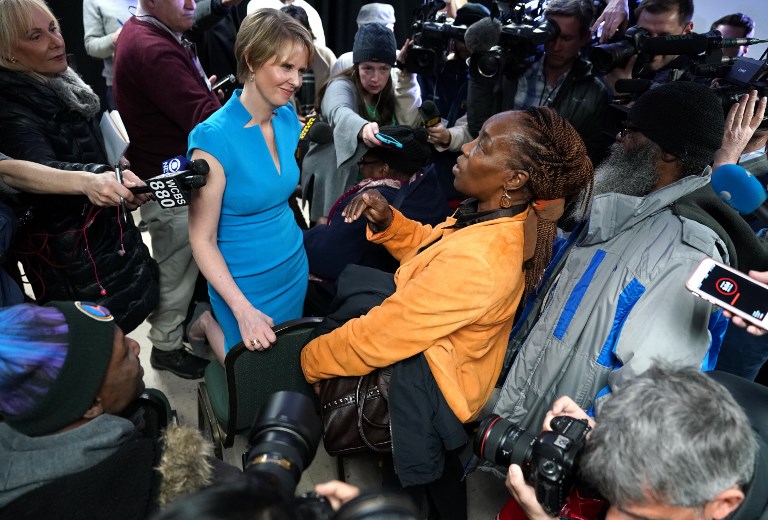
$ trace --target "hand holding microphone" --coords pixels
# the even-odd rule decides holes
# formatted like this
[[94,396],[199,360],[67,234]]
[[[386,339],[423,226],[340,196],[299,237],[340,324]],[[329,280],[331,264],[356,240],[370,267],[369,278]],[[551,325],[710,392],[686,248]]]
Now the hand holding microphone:
[[428,133],[428,142],[433,145],[437,145],[446,147],[450,144],[451,136],[449,131],[441,122],[441,117],[438,108],[434,102],[430,100],[426,100],[422,104],[419,110]]

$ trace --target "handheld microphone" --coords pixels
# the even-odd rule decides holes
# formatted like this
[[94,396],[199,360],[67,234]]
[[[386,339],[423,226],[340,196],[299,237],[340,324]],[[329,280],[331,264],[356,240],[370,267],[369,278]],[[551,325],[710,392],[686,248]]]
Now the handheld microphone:
[[436,126],[441,123],[441,118],[440,113],[438,108],[434,102],[430,100],[425,100],[419,109],[425,128],[430,128]]
[[719,31],[713,30],[706,33],[691,33],[680,35],[675,35],[652,37],[644,41],[642,45],[642,52],[653,55],[696,55],[716,49],[749,45],[766,42],[764,40],[753,38],[723,38]]
[[188,191],[200,188],[206,185],[207,181],[206,177],[203,175],[190,175],[181,178],[181,189]]
[[185,171],[191,171],[198,175],[207,175],[210,170],[208,163],[203,159],[196,159],[191,161],[183,156],[177,156],[162,162],[162,170],[163,174]]
[[308,132],[308,137],[310,141],[319,144],[326,144],[333,141],[333,130],[330,124],[322,121],[317,121]]
[[486,52],[498,44],[501,32],[501,23],[493,18],[487,17],[472,24],[466,31],[464,37],[464,41],[467,48],[471,53],[482,52]]
[[321,144],[326,144],[332,142],[333,138],[333,132],[331,126],[327,123],[317,119],[317,116],[310,116],[306,121],[301,131],[295,152],[295,158],[301,169],[304,157],[308,151],[310,146],[310,142]]
[[743,167],[733,164],[726,164],[716,169],[713,173],[711,179],[711,186],[722,200],[742,214],[753,214],[763,222],[768,223],[768,207],[765,203],[768,196],[766,190],[756,178]]
[[169,208],[185,206],[190,203],[189,191],[206,185],[206,176],[210,170],[208,163],[203,158],[190,161],[183,157],[179,156],[163,162],[163,174],[151,178],[146,181],[146,185],[130,188],[131,193],[140,194],[150,193],[157,202],[164,208]]
[[[149,193],[156,194],[156,192],[169,187],[175,186],[184,191],[188,191],[205,186],[207,182],[205,175],[194,174],[190,175],[191,171],[183,171],[170,174],[165,174],[148,179],[146,185],[128,188],[133,194],[144,194]],[[158,183],[163,182],[166,186],[162,187],[156,184],[156,188],[151,187],[151,183]]]

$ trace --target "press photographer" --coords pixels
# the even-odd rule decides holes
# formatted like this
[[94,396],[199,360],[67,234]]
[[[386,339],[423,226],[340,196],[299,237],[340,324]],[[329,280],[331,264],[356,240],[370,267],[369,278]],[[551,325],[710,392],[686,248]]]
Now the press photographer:
[[371,492],[361,494],[359,489],[343,482],[334,481],[316,485],[315,492],[294,496],[304,470],[308,468],[315,456],[322,434],[322,425],[313,400],[304,394],[282,390],[272,395],[260,410],[248,435],[249,448],[243,459],[244,473],[241,479],[212,487],[176,502],[157,516],[153,520],[214,520],[237,519],[288,520],[416,520],[418,511],[407,497],[395,493]]
[[[692,20],[694,12],[693,0],[643,0],[636,9],[635,14],[637,25],[627,30],[627,36],[623,37],[623,41],[627,42],[628,38],[634,40],[633,45],[639,45],[644,38],[651,37],[681,35],[691,33],[693,29],[693,24]],[[690,58],[684,55],[668,54],[651,55],[648,60],[642,60],[637,69],[635,69],[637,58],[628,58],[615,62],[611,68],[603,67],[603,72],[611,71],[604,76],[605,83],[614,92],[617,81],[638,78],[652,79],[657,82],[665,83],[671,80],[669,76],[672,70],[685,69],[690,65]]]
[[[559,28],[543,46],[544,52],[538,52],[537,46],[524,45],[525,39],[513,48],[501,47],[501,54],[505,59],[504,67],[497,67],[498,73],[494,75],[488,66],[490,48],[482,49],[478,48],[483,41],[494,46],[493,29],[500,35],[499,42],[503,44],[504,26],[500,28],[484,20],[473,25],[465,35],[465,41],[476,40],[478,45],[470,48],[473,52],[470,64],[471,77],[469,82],[467,113],[470,133],[476,137],[483,122],[492,115],[507,110],[519,110],[534,106],[551,106],[574,126],[586,143],[589,156],[595,162],[603,156],[609,142],[603,134],[603,124],[609,100],[607,88],[595,76],[591,64],[579,57],[580,50],[590,41],[590,28],[594,15],[594,8],[590,0],[551,0],[544,12],[544,20]],[[526,49],[532,52],[526,56],[534,60],[521,59],[521,51]],[[481,32],[485,35],[482,39],[475,36]],[[529,33],[540,35],[541,29]]]
[[[768,416],[768,389],[732,375],[720,372],[703,373],[695,369],[676,369],[654,366],[619,390],[601,407],[596,425],[568,396],[557,400],[545,420],[545,429],[560,420],[582,424],[578,419],[588,421],[593,427],[572,470],[583,483],[593,488],[610,502],[606,520],[669,519],[692,520],[756,520],[768,518]],[[542,485],[525,478],[532,470],[513,463],[509,468],[505,484],[529,520],[553,519],[536,499]],[[561,434],[556,443],[565,454],[569,452],[570,436]],[[530,437],[520,436],[524,444]],[[517,451],[528,446],[513,446]],[[553,434],[546,431],[539,438]],[[569,437],[566,443],[560,437]]]
[[[414,44],[409,51],[403,67],[408,70],[421,76],[432,77],[441,71],[455,41],[463,43],[464,35],[469,24],[467,18],[460,15],[463,7],[458,10],[454,20],[447,18],[446,13],[439,10],[445,7],[445,2],[438,0],[429,0],[424,2],[422,6],[417,9],[415,14],[416,20],[413,26],[415,33],[411,36]],[[490,15],[489,10],[483,6],[486,16]]]
[[[635,78],[654,77],[659,81],[671,81],[696,77],[722,77],[729,73],[738,61],[736,56],[730,57],[726,55],[726,51],[766,41],[753,38],[726,38],[719,30],[712,30],[706,33],[688,33],[679,35],[655,36],[642,27],[635,26],[628,29],[618,42],[597,46],[591,50],[590,57],[596,69],[605,73],[628,65],[630,61],[635,64],[632,73]],[[656,60],[673,53],[680,59],[673,60],[662,77],[650,68]],[[740,58],[743,63],[758,63],[759,60]],[[744,72],[756,73],[757,69],[749,66]],[[617,86],[616,91],[622,92],[621,88]]]

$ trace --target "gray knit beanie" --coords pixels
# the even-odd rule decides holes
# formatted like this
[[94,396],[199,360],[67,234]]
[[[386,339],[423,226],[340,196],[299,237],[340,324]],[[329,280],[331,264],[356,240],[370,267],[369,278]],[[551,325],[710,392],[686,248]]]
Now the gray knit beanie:
[[697,158],[709,163],[713,160],[715,153],[721,146],[724,130],[724,115],[721,101],[708,87],[689,81],[675,81],[652,89],[641,95],[629,111],[629,121],[649,139],[657,144],[665,151],[678,157],[687,156]]
[[369,23],[361,26],[356,33],[353,46],[353,63],[357,64],[363,62],[379,62],[394,65],[396,58],[396,44],[393,32],[384,25],[373,23]]
[[384,25],[390,24],[394,25],[396,21],[394,8],[392,5],[381,3],[372,3],[361,6],[356,21],[358,27],[368,23],[376,23]]

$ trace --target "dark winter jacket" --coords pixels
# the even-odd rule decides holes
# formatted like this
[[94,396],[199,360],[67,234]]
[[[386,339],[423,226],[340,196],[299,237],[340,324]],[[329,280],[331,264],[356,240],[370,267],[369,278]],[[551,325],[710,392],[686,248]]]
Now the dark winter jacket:
[[[9,428],[0,426],[1,454],[12,469],[12,477],[4,480],[0,489],[0,520],[55,518],[61,520],[140,520],[148,517],[158,508],[214,482],[223,482],[222,477],[230,479],[238,473],[234,468],[225,468],[226,473],[216,473],[224,464],[213,461],[212,448],[196,428],[170,425],[159,439],[145,434],[122,418],[106,416],[98,419],[101,425],[89,424],[48,436],[28,437]],[[13,495],[18,488],[29,490],[5,504],[3,498]],[[67,463],[78,465],[78,471],[68,472]],[[84,437],[93,433],[93,440]]]
[[[39,301],[62,300],[85,300],[97,302],[111,310],[118,324],[126,333],[137,327],[156,306],[158,299],[157,265],[150,257],[130,214],[120,216],[116,207],[95,207],[83,196],[25,194],[13,201],[21,221],[14,250]],[[32,161],[67,170],[85,170],[97,173],[108,170],[100,132],[96,121],[70,109],[47,85],[25,74],[0,68],[0,150],[13,158]]]
[[[610,99],[607,88],[595,75],[591,63],[578,59],[573,65],[559,89],[555,97],[549,105],[574,126],[587,146],[588,154],[595,164],[603,157],[605,149],[613,142],[612,137],[604,134],[603,127]],[[472,77],[469,81],[467,100],[467,110],[469,130],[473,136],[477,136],[483,123],[492,115],[512,109],[517,89],[517,77],[509,78],[501,74],[497,82],[478,81]]]

